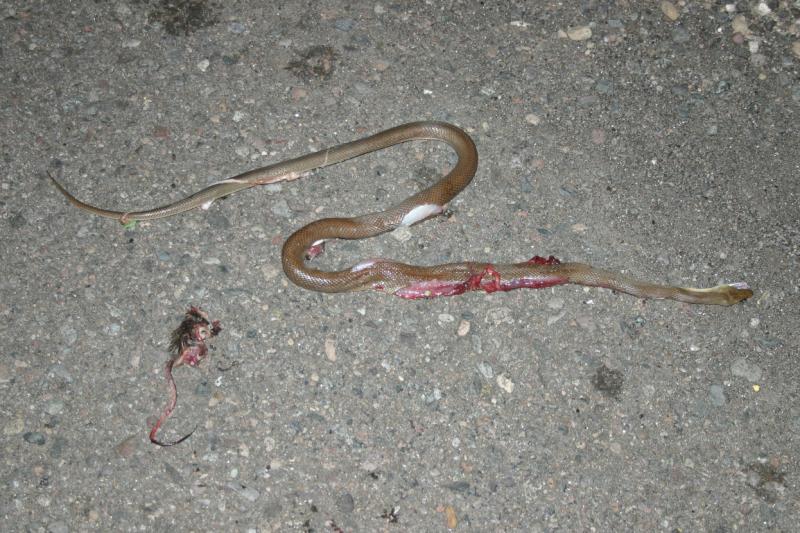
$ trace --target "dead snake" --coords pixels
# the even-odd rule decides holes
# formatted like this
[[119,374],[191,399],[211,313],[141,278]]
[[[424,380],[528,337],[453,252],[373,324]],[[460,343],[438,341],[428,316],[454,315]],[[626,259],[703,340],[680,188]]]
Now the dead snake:
[[327,239],[362,239],[416,223],[441,213],[446,205],[470,183],[477,169],[478,155],[472,139],[458,127],[442,122],[416,122],[395,127],[368,137],[243,173],[213,184],[185,198],[161,207],[142,211],[115,211],[99,208],[78,200],[51,175],[52,182],[74,206],[99,216],[116,219],[124,223],[149,220],[170,216],[198,207],[208,208],[214,200],[254,186],[296,179],[314,170],[405,142],[417,140],[435,140],[444,142],[455,150],[459,160],[444,178],[387,210],[350,218],[326,218],[315,221],[298,230],[287,239],[281,252],[284,272],[296,284],[309,290],[336,293],[373,289],[409,299],[456,295],[470,290],[505,291],[520,288],[541,288],[564,284],[602,287],[644,298],[669,299],[696,304],[732,305],[753,295],[746,283],[731,283],[703,289],[678,287],[643,282],[621,274],[599,269],[580,263],[562,263],[553,257],[535,257],[525,263],[497,264],[482,262],[465,262],[426,266],[409,265],[384,258],[365,260],[348,269],[337,271],[324,271],[308,266],[307,261],[320,254]]

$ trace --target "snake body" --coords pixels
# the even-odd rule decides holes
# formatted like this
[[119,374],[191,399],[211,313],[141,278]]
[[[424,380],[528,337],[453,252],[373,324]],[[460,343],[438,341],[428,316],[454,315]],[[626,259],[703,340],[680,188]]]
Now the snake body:
[[161,207],[139,211],[115,211],[100,208],[78,200],[50,175],[54,185],[75,206],[96,215],[116,219],[123,223],[167,217],[198,207],[208,208],[214,200],[257,185],[296,179],[311,171],[405,142],[420,140],[433,140],[447,143],[456,153],[459,159],[449,173],[436,183],[386,210],[351,218],[328,218],[317,220],[294,232],[284,243],[282,254],[283,269],[292,282],[307,289],[331,293],[371,290],[380,291],[411,299],[453,295],[472,290],[505,291],[520,288],[540,288],[563,284],[603,287],[642,298],[670,299],[695,304],[731,305],[751,297],[752,292],[746,283],[731,283],[703,289],[678,287],[645,282],[580,263],[563,263],[552,257],[535,257],[522,263],[498,264],[482,262],[465,262],[426,266],[411,265],[383,258],[363,261],[348,269],[337,271],[323,271],[309,266],[308,262],[322,252],[325,241],[333,239],[363,239],[419,222],[442,212],[447,204],[470,183],[477,169],[478,155],[472,139],[458,127],[442,122],[416,122],[395,127],[361,139],[250,171],[213,184],[185,198]]

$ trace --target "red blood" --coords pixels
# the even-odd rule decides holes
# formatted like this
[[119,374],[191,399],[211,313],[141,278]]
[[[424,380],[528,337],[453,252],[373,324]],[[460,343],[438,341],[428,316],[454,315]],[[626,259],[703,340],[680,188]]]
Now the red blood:
[[[488,293],[499,291],[508,291],[523,288],[539,289],[567,283],[566,279],[562,276],[541,274],[534,277],[526,277],[502,280],[500,274],[491,264],[487,264],[482,272],[472,275],[464,282],[444,281],[425,281],[413,283],[394,292],[396,296],[407,299],[413,299],[432,298],[440,296],[450,296],[462,294],[467,291],[482,290]],[[527,262],[538,265],[555,265],[561,263],[553,255],[546,259],[536,256]]]
[[316,244],[309,247],[306,252],[306,259],[311,260],[318,256],[324,252],[324,242],[322,243]]
[[560,260],[551,255],[547,259],[537,255],[528,260],[527,263],[531,264],[540,265],[557,265],[561,263]]

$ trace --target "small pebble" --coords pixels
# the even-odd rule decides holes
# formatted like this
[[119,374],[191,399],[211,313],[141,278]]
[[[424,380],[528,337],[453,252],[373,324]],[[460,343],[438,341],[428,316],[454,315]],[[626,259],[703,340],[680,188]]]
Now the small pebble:
[[354,500],[353,496],[349,493],[342,493],[336,497],[336,506],[339,511],[343,513],[351,513],[354,509]]
[[465,320],[461,320],[459,323],[457,330],[457,335],[461,337],[466,336],[469,332],[471,327],[471,323],[469,321]]
[[587,40],[592,37],[592,29],[588,26],[579,26],[567,29],[566,33],[570,40],[576,41],[580,41]]
[[455,321],[455,317],[453,315],[446,313],[442,313],[437,316],[439,322],[444,323],[451,323]]
[[60,332],[63,342],[69,346],[73,345],[76,341],[78,336],[76,331],[70,324],[65,324],[60,328]]
[[760,2],[756,5],[755,12],[760,16],[765,16],[771,13],[773,11],[772,10],[766,2]]
[[493,373],[493,369],[491,365],[485,362],[482,362],[477,365],[477,367],[482,376],[487,380],[492,378],[494,374]]
[[346,32],[352,30],[355,24],[354,19],[348,18],[338,19],[334,22],[334,26],[337,30]]
[[525,115],[525,121],[529,124],[534,125],[538,125],[542,122],[540,116],[532,113],[530,113]]
[[735,33],[738,33],[746,37],[750,34],[750,28],[749,30],[747,19],[742,15],[737,15],[732,22],[732,28]]
[[246,458],[250,457],[250,451],[249,446],[245,443],[240,443],[238,447],[238,452],[239,456]]
[[31,444],[39,445],[40,446],[46,444],[46,438],[44,434],[39,432],[27,432],[23,434],[23,439],[27,442]]
[[240,34],[245,32],[246,31],[246,27],[242,23],[238,22],[232,22],[229,26],[229,30],[233,33]]
[[67,383],[71,383],[73,379],[70,373],[64,365],[60,364],[53,364],[48,370],[48,375],[59,378]]
[[45,408],[45,412],[51,416],[56,415],[62,412],[64,407],[64,402],[59,400],[52,400],[47,403]]
[[247,487],[235,482],[227,483],[227,487],[229,488],[238,494],[243,498],[250,502],[255,502],[259,498],[260,494],[257,490],[251,487]]
[[497,376],[496,382],[499,387],[509,394],[513,392],[515,385],[513,381],[502,374]]
[[139,440],[139,435],[131,435],[122,441],[114,447],[114,451],[115,451],[117,455],[123,458],[130,458],[135,452],[137,448]]
[[666,16],[669,20],[674,21],[678,19],[680,15],[678,8],[672,3],[668,1],[662,1],[660,5],[662,13]]
[[690,36],[688,32],[684,28],[680,27],[676,27],[672,32],[672,40],[677,43],[684,43],[690,41]]
[[711,402],[714,406],[719,407],[723,406],[726,402],[726,398],[724,390],[721,385],[711,385],[709,389],[709,397]]
[[735,376],[744,378],[753,383],[760,381],[762,376],[762,371],[760,367],[754,364],[749,364],[745,358],[738,358],[731,364],[731,373]]
[[450,506],[445,507],[446,527],[451,530],[457,529],[458,522],[456,512],[453,506]]
[[326,357],[329,361],[334,362],[337,360],[336,347],[336,339],[332,337],[327,337],[324,342],[324,348]]
[[280,198],[275,200],[272,204],[271,208],[271,212],[275,215],[282,218],[291,218],[291,211],[286,200],[281,198]]
[[602,94],[611,94],[613,91],[613,85],[611,81],[605,79],[601,79],[596,83],[595,88],[596,91]]
[[588,228],[585,224],[581,223],[576,223],[571,226],[570,229],[573,233],[584,233]]
[[204,59],[197,63],[197,68],[202,72],[206,72],[210,65],[210,61],[206,59]]
[[308,90],[304,88],[300,87],[292,87],[290,91],[290,96],[292,100],[296,102],[305,98],[308,96]]

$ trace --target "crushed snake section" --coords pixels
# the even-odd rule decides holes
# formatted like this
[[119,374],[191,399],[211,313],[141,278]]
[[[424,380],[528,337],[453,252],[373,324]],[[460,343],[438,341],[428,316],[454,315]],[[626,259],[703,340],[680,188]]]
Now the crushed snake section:
[[154,444],[161,446],[172,446],[184,441],[191,435],[193,431],[174,441],[161,441],[156,437],[159,429],[172,413],[177,405],[177,389],[172,372],[174,368],[178,367],[184,364],[195,367],[207,356],[208,352],[206,341],[218,335],[222,328],[218,320],[209,321],[207,314],[198,307],[193,306],[188,309],[182,322],[172,333],[169,348],[172,355],[165,365],[165,374],[170,391],[170,398],[167,405],[159,418],[153,426],[149,434],[150,441]]
[[[482,290],[487,293],[515,290],[521,288],[530,288],[539,289],[567,283],[567,278],[555,275],[548,277],[541,276],[528,278],[522,277],[504,280],[493,264],[486,264],[481,272],[470,275],[464,282],[444,281],[428,281],[414,283],[396,290],[393,294],[404,299],[418,299],[458,295],[470,291]],[[552,255],[547,258],[536,256],[524,263],[531,265],[557,265],[561,262]]]

